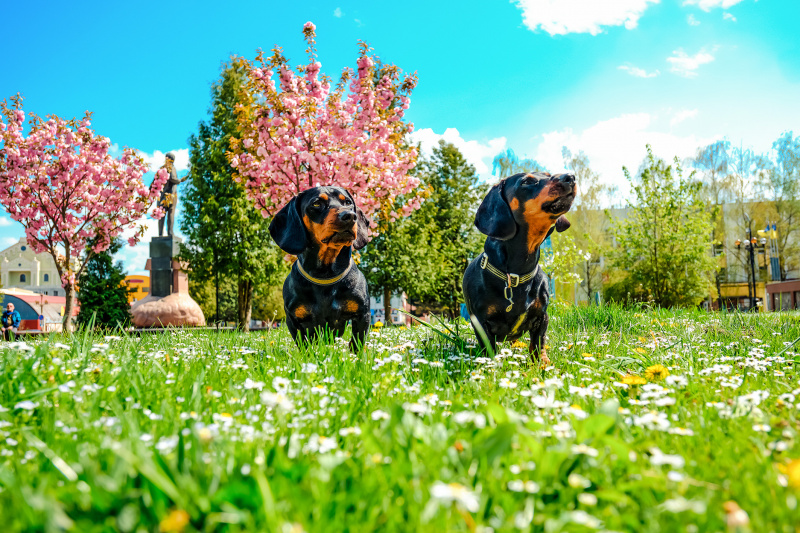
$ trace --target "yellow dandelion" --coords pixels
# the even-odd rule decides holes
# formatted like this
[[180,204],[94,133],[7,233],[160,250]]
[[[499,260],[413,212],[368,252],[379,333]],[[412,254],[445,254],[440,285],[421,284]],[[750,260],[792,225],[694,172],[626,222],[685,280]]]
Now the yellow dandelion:
[[646,353],[646,350],[644,348],[638,347],[634,349],[636,352],[642,354]]
[[527,348],[527,346],[524,342],[517,340],[510,346],[513,348],[519,348],[523,349]]
[[380,321],[376,321],[373,325],[374,328],[379,328],[383,327],[383,323]]
[[647,368],[645,372],[645,377],[650,381],[659,381],[664,379],[669,376],[669,372],[666,367],[660,364],[656,364]]
[[627,375],[622,378],[622,383],[629,385],[634,386],[642,385],[647,383],[647,380],[639,376],[635,375]]
[[593,353],[588,353],[584,352],[583,354],[582,352],[582,357],[586,359],[587,358],[595,357]]
[[164,532],[181,533],[189,523],[190,518],[188,513],[185,510],[173,509],[168,516],[159,523],[160,531]]
[[795,459],[786,464],[783,469],[787,478],[788,485],[795,489],[800,489],[800,459]]

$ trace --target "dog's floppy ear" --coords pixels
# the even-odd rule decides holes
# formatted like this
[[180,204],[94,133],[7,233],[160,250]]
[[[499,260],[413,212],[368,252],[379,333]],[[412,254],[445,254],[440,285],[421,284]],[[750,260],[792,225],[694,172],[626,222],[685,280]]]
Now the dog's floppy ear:
[[269,230],[270,234],[277,244],[284,252],[294,255],[298,255],[304,251],[307,246],[307,241],[306,230],[299,213],[299,206],[298,197],[295,197],[276,214],[269,226]]
[[517,226],[510,207],[503,196],[504,180],[499,183],[492,187],[480,205],[476,213],[475,220],[475,225],[480,232],[492,238],[499,240],[507,240],[511,238],[516,234]]
[[553,226],[549,230],[546,237],[550,236],[554,231],[561,232],[566,231],[571,225],[564,215],[560,215]]
[[369,233],[370,221],[364,214],[360,208],[356,207],[357,217],[357,237],[353,244],[353,249],[358,250],[366,246],[370,239]]

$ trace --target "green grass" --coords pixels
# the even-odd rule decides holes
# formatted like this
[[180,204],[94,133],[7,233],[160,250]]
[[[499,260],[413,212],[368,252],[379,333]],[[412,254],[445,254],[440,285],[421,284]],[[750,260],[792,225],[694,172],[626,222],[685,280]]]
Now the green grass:
[[[0,346],[0,531],[96,532],[171,531],[237,532],[274,531],[736,531],[729,523],[737,519],[756,532],[793,531],[800,522],[800,478],[798,346],[786,346],[800,336],[800,316],[795,314],[741,315],[606,308],[553,308],[548,341],[552,367],[544,371],[528,364],[524,349],[507,346],[493,359],[462,354],[463,347],[424,327],[372,331],[364,355],[350,355],[345,341],[300,352],[285,332],[251,333],[191,331],[106,339],[89,334],[31,339],[26,346]],[[663,364],[670,376],[651,376],[648,384],[623,385]],[[469,341],[471,329],[460,323],[457,334]]]

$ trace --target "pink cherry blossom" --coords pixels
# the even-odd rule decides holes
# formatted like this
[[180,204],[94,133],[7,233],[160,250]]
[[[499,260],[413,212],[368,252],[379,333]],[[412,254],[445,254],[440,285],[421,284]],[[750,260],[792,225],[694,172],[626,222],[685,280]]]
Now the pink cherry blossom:
[[[24,226],[28,245],[37,253],[49,252],[54,259],[67,297],[64,316],[65,331],[71,329],[71,318],[75,294],[75,284],[90,257],[107,249],[113,239],[127,229],[134,229],[135,235],[128,241],[132,246],[141,238],[145,229],[140,221],[147,209],[159,196],[168,175],[165,169],[158,171],[150,188],[141,180],[148,168],[143,158],[127,147],[117,159],[109,154],[111,143],[108,138],[96,135],[90,128],[92,115],[88,111],[83,119],[67,121],[53,115],[43,119],[31,113],[28,120],[29,132],[23,133],[25,115],[20,95],[11,99],[11,108],[4,100],[0,103],[0,203],[12,218]],[[95,241],[91,249],[86,248],[89,241]]]
[[338,83],[332,90],[330,80],[321,73],[321,64],[316,60],[315,27],[311,22],[304,24],[303,32],[307,45],[308,64],[292,69],[278,47],[268,59],[260,50],[255,63],[240,59],[249,69],[249,88],[259,105],[253,109],[243,106],[238,108],[241,135],[232,141],[229,159],[239,181],[264,217],[272,216],[295,195],[308,188],[324,185],[336,185],[347,189],[367,216],[387,221],[398,216],[406,216],[419,207],[423,192],[418,179],[408,173],[416,165],[417,151],[407,138],[414,126],[403,121],[409,98],[418,81],[415,74],[402,76],[395,65],[382,65],[379,73],[375,70],[378,62],[367,45],[361,42],[356,72],[345,68]]

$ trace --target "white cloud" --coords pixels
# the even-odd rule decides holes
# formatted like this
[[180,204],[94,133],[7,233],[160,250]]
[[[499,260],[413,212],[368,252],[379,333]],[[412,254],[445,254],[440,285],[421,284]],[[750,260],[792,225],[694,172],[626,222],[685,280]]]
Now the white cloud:
[[0,217],[0,227],[8,227],[12,225],[12,220],[8,218],[2,217]]
[[333,13],[334,17],[339,18],[343,17],[343,13],[340,7],[336,7]]
[[714,61],[715,57],[710,53],[702,50],[692,56],[687,55],[682,49],[674,50],[672,56],[667,58],[667,62],[671,63],[671,72],[687,78],[695,77],[697,74],[696,70],[702,65]]
[[670,121],[670,125],[674,126],[688,119],[695,118],[698,114],[698,109],[694,109],[690,110],[682,110],[676,113]]
[[19,241],[19,238],[11,237],[4,237],[0,238],[0,249],[4,249],[15,244]]
[[475,140],[464,140],[456,128],[447,128],[443,134],[438,134],[428,127],[412,132],[412,141],[421,143],[422,152],[426,155],[430,155],[441,139],[456,146],[468,162],[475,167],[477,173],[482,179],[487,180],[491,178],[491,165],[494,157],[506,149],[506,137],[491,139],[483,143]]
[[[157,171],[164,163],[166,152],[162,152],[157,150],[151,154],[141,151],[137,151],[146,161],[151,171]],[[187,148],[168,150],[176,155],[175,162],[175,169],[179,172],[189,169],[189,149]]]
[[523,11],[523,22],[530,29],[534,31],[541,29],[551,35],[562,35],[570,33],[588,33],[596,35],[602,32],[604,27],[624,25],[625,29],[632,29],[636,27],[639,19],[650,3],[659,3],[660,0],[616,0],[612,2],[602,2],[595,0],[511,0]]
[[622,65],[617,68],[626,72],[632,76],[642,78],[652,78],[657,76],[661,73],[658,69],[653,72],[648,72],[641,68],[629,65]]
[[696,26],[700,25],[700,21],[693,15],[695,14],[689,14],[687,17],[687,23],[691,26]]
[[[574,154],[582,150],[587,155],[592,169],[600,174],[601,180],[605,183],[617,186],[623,193],[629,189],[621,167],[626,166],[633,175],[646,155],[646,144],[650,144],[656,155],[670,161],[676,156],[682,159],[694,155],[697,148],[711,143],[718,137],[700,138],[695,135],[681,136],[668,132],[673,119],[687,114],[685,110],[677,113],[664,112],[661,116],[648,113],[636,113],[626,114],[599,122],[580,132],[576,132],[569,128],[553,131],[543,134],[543,139],[535,151],[535,159],[552,173],[563,171],[562,147],[566,145]],[[691,117],[686,116],[680,120]]]
[[698,7],[704,11],[708,12],[712,9],[717,8],[721,8],[726,9],[741,2],[743,0],[684,0],[683,5],[693,5]]
[[724,12],[726,13],[723,13],[723,19],[725,20],[729,20],[733,22],[736,22],[737,20],[735,16],[728,12]]

